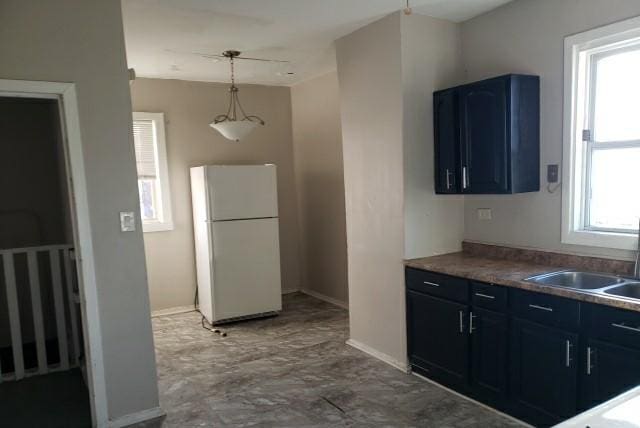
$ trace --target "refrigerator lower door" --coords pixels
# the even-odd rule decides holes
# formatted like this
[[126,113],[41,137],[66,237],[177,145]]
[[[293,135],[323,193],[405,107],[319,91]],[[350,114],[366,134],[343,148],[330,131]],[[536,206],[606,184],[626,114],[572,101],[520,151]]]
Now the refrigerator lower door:
[[212,222],[213,262],[213,319],[208,321],[215,322],[232,318],[245,317],[281,310],[282,306],[281,291],[279,229],[277,217],[268,219],[241,220]]

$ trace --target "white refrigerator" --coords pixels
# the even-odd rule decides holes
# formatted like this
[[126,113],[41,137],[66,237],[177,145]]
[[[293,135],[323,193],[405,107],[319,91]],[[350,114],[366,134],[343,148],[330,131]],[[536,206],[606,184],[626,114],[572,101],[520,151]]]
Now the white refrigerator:
[[199,309],[210,323],[215,324],[248,318],[271,315],[282,309],[276,165],[214,165],[191,168],[191,186],[193,209]]

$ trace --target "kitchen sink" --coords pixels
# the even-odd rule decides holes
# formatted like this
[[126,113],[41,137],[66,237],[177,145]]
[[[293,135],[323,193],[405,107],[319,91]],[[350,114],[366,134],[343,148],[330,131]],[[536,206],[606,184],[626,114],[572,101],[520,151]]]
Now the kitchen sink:
[[[526,279],[527,281],[539,284],[559,287],[570,288],[580,290],[595,290],[619,284],[625,284],[628,280],[612,275],[575,271],[561,271],[534,276]],[[637,295],[640,297],[640,293]]]
[[640,282],[627,282],[627,283],[606,289],[604,293],[612,295],[617,296],[636,299],[640,299]]

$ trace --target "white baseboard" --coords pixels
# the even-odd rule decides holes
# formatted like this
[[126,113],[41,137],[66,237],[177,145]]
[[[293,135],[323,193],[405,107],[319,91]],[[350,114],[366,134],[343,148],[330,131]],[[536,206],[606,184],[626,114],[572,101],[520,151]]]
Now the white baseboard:
[[[186,306],[180,306],[163,309],[157,310],[151,312],[151,317],[156,317],[172,315],[190,312],[198,310],[192,305],[188,305]],[[299,289],[293,289],[289,290],[282,290],[282,294],[289,294],[299,292]]]
[[493,408],[489,406],[457,392],[432,380],[427,378],[416,372],[412,372],[413,375],[417,377],[451,393],[457,396],[475,404],[484,408],[503,417],[513,421],[520,424],[524,427],[530,428],[534,428],[534,427],[520,420]]
[[318,299],[329,303],[344,309],[347,310],[349,309],[348,304],[339,300],[333,298],[317,292],[310,290],[299,290],[303,293]]
[[153,311],[151,313],[151,317],[155,317],[171,315],[190,312],[197,310],[192,304],[187,306],[181,306],[169,308]]
[[364,344],[353,339],[348,339],[346,342],[347,345],[351,346],[376,358],[406,373],[410,372],[409,371],[409,367],[407,363],[401,362],[390,356],[384,353],[374,349]]
[[165,416],[165,412],[159,407],[155,407],[157,408],[148,409],[138,412],[120,417],[109,421],[108,428],[124,428],[136,424]]

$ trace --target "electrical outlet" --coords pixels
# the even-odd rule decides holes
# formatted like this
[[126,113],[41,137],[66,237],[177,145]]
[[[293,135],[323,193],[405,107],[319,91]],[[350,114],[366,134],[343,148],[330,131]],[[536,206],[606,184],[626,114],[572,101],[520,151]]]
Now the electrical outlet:
[[478,209],[477,210],[477,215],[479,220],[492,220],[492,210],[489,208],[480,208]]
[[547,165],[547,182],[550,183],[557,183],[559,180],[559,165],[557,164],[549,164],[551,165]]

